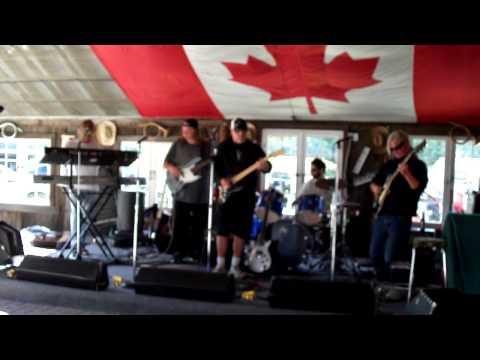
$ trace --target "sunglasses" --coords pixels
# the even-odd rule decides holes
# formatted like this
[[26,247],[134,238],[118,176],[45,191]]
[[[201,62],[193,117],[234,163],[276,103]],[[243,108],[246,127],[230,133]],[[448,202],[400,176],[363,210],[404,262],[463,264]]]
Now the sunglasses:
[[395,147],[391,147],[390,150],[392,152],[399,150],[405,145],[405,142],[401,142],[400,144]]

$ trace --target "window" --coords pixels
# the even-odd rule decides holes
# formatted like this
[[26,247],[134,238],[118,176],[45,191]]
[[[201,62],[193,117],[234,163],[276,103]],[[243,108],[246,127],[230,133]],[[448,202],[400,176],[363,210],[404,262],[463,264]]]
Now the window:
[[287,201],[283,211],[283,215],[295,215],[295,209],[292,204],[297,197],[304,183],[311,179],[310,169],[312,160],[317,157],[323,160],[326,165],[326,178],[337,178],[338,160],[339,153],[337,150],[336,143],[342,136],[342,131],[313,131],[307,130],[303,131],[287,130],[265,130],[263,136],[263,147],[268,154],[281,149],[285,150],[285,155],[272,159],[272,172],[264,177],[263,185],[263,189],[267,189],[271,186],[283,194]]
[[[138,160],[133,163],[128,167],[121,168],[121,177],[136,177],[138,169],[137,166],[140,165],[140,177],[146,178],[146,185],[141,187],[141,191],[146,194],[146,206],[148,207],[158,203],[159,208],[170,209],[173,207],[173,199],[170,191],[166,185],[166,171],[163,166],[165,158],[172,144],[171,142],[142,142],[142,150]],[[138,143],[135,141],[121,141],[121,151],[138,151]],[[135,191],[136,186],[123,186],[122,191]]]
[[37,138],[26,138],[6,139],[2,138],[0,141],[0,203],[10,205],[43,206],[51,206],[51,185],[47,184],[35,184],[33,181],[33,175],[47,175],[51,174],[51,165],[39,164],[44,155],[44,149],[51,146],[51,139]]
[[424,214],[425,222],[432,224],[441,224],[443,221],[444,209],[443,211],[444,197],[446,192],[445,185],[445,173],[447,138],[437,137],[413,136],[411,138],[413,148],[426,138],[427,142],[426,147],[417,156],[426,163],[428,171],[428,176],[429,180],[426,188],[419,201],[417,215],[412,221],[419,222]]
[[467,201],[470,192],[479,190],[480,170],[480,146],[475,146],[474,142],[471,141],[464,144],[456,144],[455,151],[455,164],[453,188],[453,198],[452,211],[456,213],[464,213],[467,209]]

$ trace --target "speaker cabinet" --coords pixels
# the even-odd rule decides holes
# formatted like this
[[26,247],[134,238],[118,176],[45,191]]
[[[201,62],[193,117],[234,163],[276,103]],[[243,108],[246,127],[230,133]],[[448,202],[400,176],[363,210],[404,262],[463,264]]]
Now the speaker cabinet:
[[104,290],[108,287],[109,283],[107,267],[105,263],[94,261],[82,261],[54,258],[47,258],[32,256],[26,256],[21,264],[16,270],[16,279],[62,286],[94,290]]
[[343,282],[339,281],[331,282],[323,279],[294,276],[279,276],[273,278],[269,299],[270,306],[274,308],[283,308],[314,311],[336,314],[374,315],[376,306],[375,303],[375,295],[373,289],[370,284],[354,282]]
[[139,268],[134,285],[136,293],[169,297],[204,300],[218,302],[232,302],[235,297],[235,282],[234,278],[225,274],[208,273],[203,269],[195,266],[175,265],[167,265],[169,266],[153,267],[144,266]]

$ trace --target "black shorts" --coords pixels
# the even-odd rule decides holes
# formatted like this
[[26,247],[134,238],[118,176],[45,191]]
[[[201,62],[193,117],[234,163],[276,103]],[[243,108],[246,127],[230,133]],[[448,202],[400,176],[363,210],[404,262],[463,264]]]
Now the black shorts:
[[228,199],[226,203],[219,206],[217,210],[217,217],[216,225],[217,235],[229,237],[229,236],[234,235],[239,237],[245,240],[249,240],[252,230],[253,217],[256,199],[254,192],[250,192],[240,191],[242,192],[233,193]]

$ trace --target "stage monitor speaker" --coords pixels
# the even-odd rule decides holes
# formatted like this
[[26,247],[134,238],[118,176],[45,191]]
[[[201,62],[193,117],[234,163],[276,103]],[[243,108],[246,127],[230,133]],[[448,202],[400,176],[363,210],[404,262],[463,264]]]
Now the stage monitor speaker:
[[420,291],[407,306],[407,311],[409,315],[422,315],[445,316],[478,316],[480,313],[480,295],[475,295],[465,294],[456,289],[426,289]]
[[279,276],[273,278],[269,299],[270,306],[274,308],[283,308],[299,310],[316,311],[335,314],[368,315],[375,315],[376,306],[374,290],[370,284],[354,282],[330,281],[324,279],[295,276]]
[[173,297],[211,301],[218,302],[232,302],[235,297],[235,281],[233,277],[226,274],[214,273],[209,273],[205,270],[197,266],[177,265],[165,265],[167,266],[153,267],[144,266],[139,268],[135,281],[134,286],[136,293],[169,297]]
[[94,290],[105,290],[109,284],[108,273],[106,264],[96,261],[81,261],[55,258],[31,256],[26,256],[21,264],[16,270],[16,279],[62,286]]

